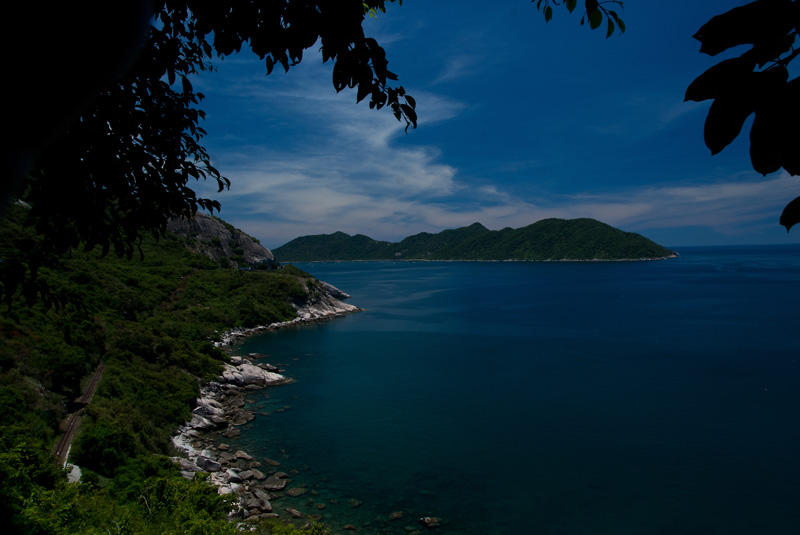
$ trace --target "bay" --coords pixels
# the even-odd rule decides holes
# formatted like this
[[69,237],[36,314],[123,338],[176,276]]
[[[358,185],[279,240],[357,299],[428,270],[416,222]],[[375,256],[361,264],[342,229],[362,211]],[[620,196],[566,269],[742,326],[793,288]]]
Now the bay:
[[251,408],[259,415],[233,444],[255,455],[279,460],[283,471],[293,470],[291,486],[303,486],[314,491],[299,498],[283,497],[273,505],[321,515],[335,530],[352,523],[358,533],[404,533],[421,528],[419,516],[442,517],[441,533],[485,534],[800,533],[800,328],[800,250],[796,247],[683,248],[680,258],[656,262],[485,263],[481,262],[352,262],[296,264],[353,295],[350,301],[364,311],[324,323],[247,338],[236,351],[269,354],[268,362],[281,365],[296,382],[249,396]]

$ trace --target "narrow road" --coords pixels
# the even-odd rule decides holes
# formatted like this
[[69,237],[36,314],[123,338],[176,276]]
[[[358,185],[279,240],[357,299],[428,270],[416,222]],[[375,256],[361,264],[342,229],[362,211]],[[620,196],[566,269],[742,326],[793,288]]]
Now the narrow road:
[[66,465],[67,458],[71,445],[80,422],[82,410],[92,399],[99,383],[104,369],[104,364],[100,363],[94,373],[82,396],[76,401],[81,407],[76,411],[69,415],[64,425],[64,432],[53,451],[54,455],[62,466]]

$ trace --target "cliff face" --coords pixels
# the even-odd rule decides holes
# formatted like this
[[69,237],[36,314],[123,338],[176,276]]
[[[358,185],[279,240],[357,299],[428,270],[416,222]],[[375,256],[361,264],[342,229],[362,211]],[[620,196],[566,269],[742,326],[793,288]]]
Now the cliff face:
[[275,264],[275,258],[271,251],[258,243],[252,238],[240,230],[206,214],[198,213],[191,220],[174,219],[170,221],[167,227],[169,231],[179,235],[195,238],[197,244],[192,248],[218,262],[224,259],[230,261],[233,266],[238,267],[256,264],[260,267],[274,268]]

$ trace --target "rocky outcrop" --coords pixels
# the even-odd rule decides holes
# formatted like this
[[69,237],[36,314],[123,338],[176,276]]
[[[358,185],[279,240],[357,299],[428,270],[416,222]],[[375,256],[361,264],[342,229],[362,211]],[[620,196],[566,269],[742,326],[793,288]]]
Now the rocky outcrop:
[[332,316],[340,315],[359,310],[358,307],[342,302],[341,299],[345,299],[351,296],[330,284],[320,281],[314,280],[311,286],[311,289],[307,287],[307,294],[306,298],[295,302],[294,305],[298,313],[298,317],[304,321],[323,319]]
[[343,299],[347,299],[351,297],[350,295],[343,291],[330,284],[323,281],[318,281],[324,291],[328,293],[332,297],[339,300]]
[[217,262],[226,259],[235,267],[256,266],[260,268],[272,268],[276,265],[275,258],[272,252],[258,243],[255,239],[230,225],[218,219],[202,213],[197,213],[194,217],[188,220],[178,219],[171,219],[167,226],[168,230],[178,235],[195,238],[196,242],[193,246],[196,250]]
[[235,366],[226,363],[222,378],[226,382],[238,386],[246,386],[250,385],[265,386],[272,386],[285,383],[287,379],[280,374],[268,371],[258,366],[246,362]]
[[277,322],[251,328],[236,328],[223,334],[215,344],[219,347],[231,345],[244,338],[253,334],[311,322],[319,321],[361,310],[355,306],[341,301],[341,299],[350,297],[348,294],[329,284],[318,280],[313,280],[312,286],[313,290],[306,286],[306,296],[294,302],[293,305],[297,311],[298,316],[291,321],[283,322]]

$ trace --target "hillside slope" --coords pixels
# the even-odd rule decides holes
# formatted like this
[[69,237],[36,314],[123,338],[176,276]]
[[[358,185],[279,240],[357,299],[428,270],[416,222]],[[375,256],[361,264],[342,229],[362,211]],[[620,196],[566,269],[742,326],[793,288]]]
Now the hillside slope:
[[[62,257],[51,258],[39,269],[35,293],[19,287],[0,308],[0,516],[13,533],[184,533],[188,524],[194,533],[239,533],[226,519],[232,504],[198,479],[186,481],[166,456],[175,454],[171,439],[179,426],[189,419],[202,383],[218,378],[230,358],[213,343],[226,331],[344,311],[338,299],[347,296],[295,267],[275,264],[270,253],[247,235],[216,219],[201,218],[198,226],[187,225],[182,236],[171,232],[158,241],[146,238],[142,244],[143,257],[129,260],[76,250]],[[20,206],[11,206],[0,223],[0,281],[8,291],[18,266],[25,266],[27,250],[40,239],[26,223],[27,210]],[[63,432],[65,416],[81,409],[82,418],[69,458],[83,469],[82,486],[71,485],[50,454]],[[105,369],[90,404],[81,400],[81,394],[100,365]]]

